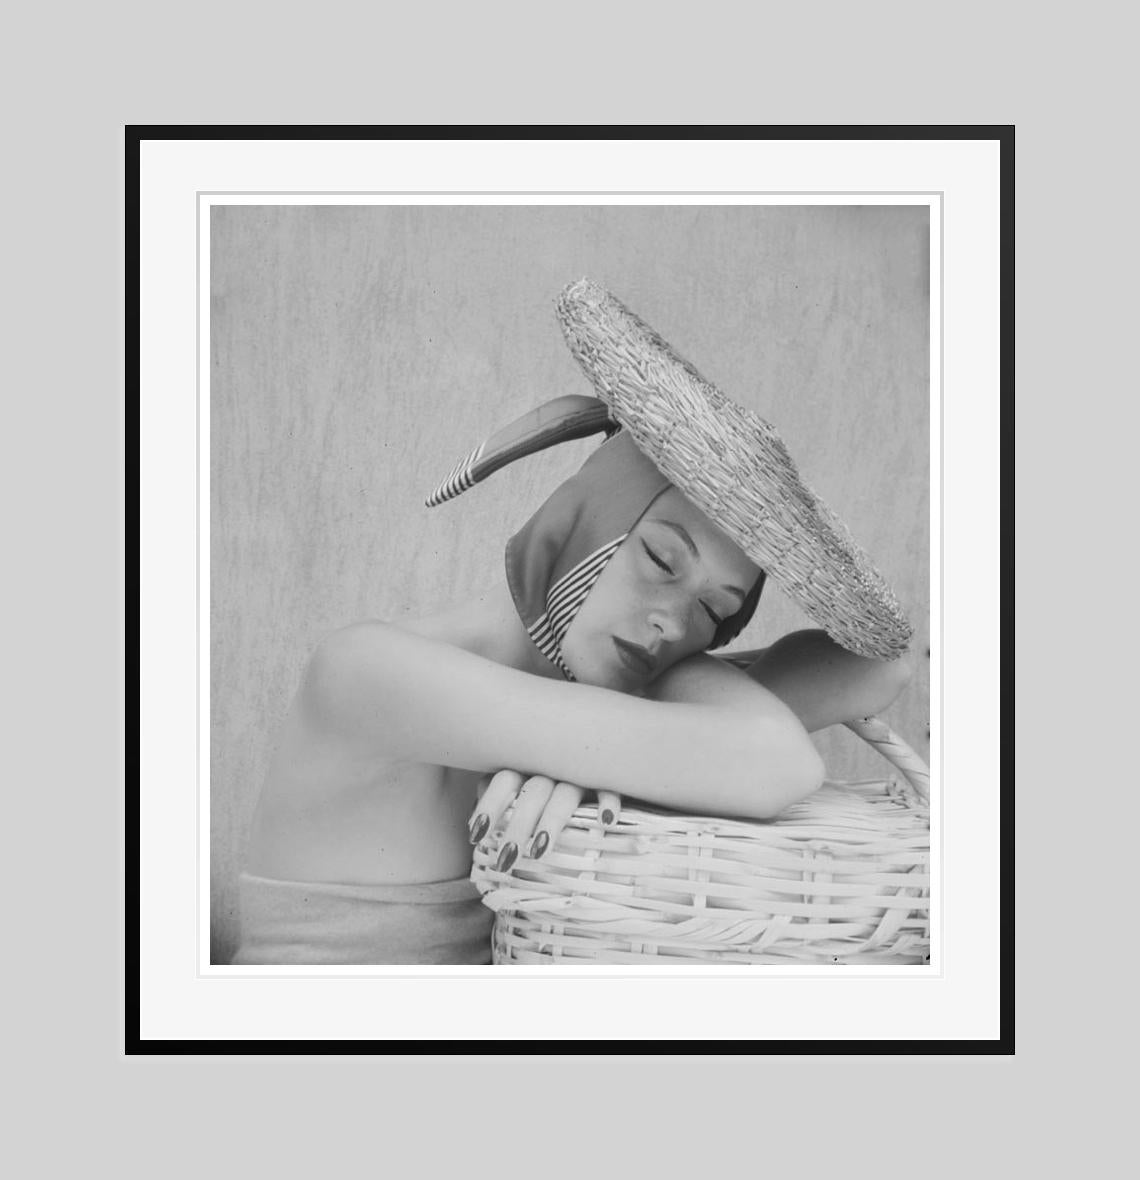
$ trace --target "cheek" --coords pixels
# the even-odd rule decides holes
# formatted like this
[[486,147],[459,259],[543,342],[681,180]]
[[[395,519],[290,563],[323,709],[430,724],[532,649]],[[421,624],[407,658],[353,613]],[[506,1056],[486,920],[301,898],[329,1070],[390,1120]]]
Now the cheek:
[[602,584],[606,571],[605,570],[574,616],[563,638],[563,649],[579,647],[593,637],[610,634],[619,626],[620,598],[612,581],[607,585]]
[[628,561],[623,558],[623,550],[619,549],[601,573],[569,625],[562,639],[563,656],[576,675],[581,672],[583,678],[591,677],[601,665],[607,665],[612,654],[609,645],[614,634],[629,635],[635,628],[637,603],[639,596]]
[[614,554],[597,579],[576,615],[574,623],[581,619],[592,629],[614,627],[629,616],[644,591],[638,580],[636,570],[629,560],[627,548],[623,546]]

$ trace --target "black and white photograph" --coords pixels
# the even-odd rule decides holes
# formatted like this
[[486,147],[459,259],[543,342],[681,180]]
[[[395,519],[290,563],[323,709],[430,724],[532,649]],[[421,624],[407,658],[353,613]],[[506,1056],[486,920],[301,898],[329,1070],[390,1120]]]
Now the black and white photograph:
[[229,976],[444,972],[745,969],[757,972],[924,974],[939,970],[937,688],[938,352],[940,199],[936,193],[615,196],[210,194],[199,213],[201,675],[208,687],[202,864],[208,879],[208,970]]

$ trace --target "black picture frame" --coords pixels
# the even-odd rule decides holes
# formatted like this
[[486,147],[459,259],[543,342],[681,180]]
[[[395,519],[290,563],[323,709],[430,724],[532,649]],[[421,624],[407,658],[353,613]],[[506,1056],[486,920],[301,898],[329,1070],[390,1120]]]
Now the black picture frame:
[[[431,140],[439,142],[474,140],[647,140],[651,139],[763,141],[991,141],[1000,153],[1000,372],[1002,432],[1007,439],[1013,435],[1014,351],[1012,346],[1014,291],[1015,128],[1009,125],[981,126],[736,126],[396,125],[206,126],[125,126],[125,336],[128,445],[138,435],[142,390],[140,367],[140,152],[147,141]],[[127,718],[128,773],[125,788],[126,827],[124,1051],[129,1055],[207,1055],[230,1054],[284,1055],[499,1054],[606,1054],[616,1052],[612,1042],[548,1038],[523,1042],[489,1037],[464,1041],[142,1039],[140,1028],[140,807],[139,720],[137,708]],[[1007,785],[1001,797],[1000,894],[994,904],[1000,907],[1000,1036],[985,1040],[669,1040],[636,1043],[624,1051],[633,1055],[733,1053],[827,1055],[1014,1054],[1014,804],[1011,744],[1004,744],[1001,771]],[[128,583],[136,588],[128,607],[128,667],[136,669],[133,691],[139,693],[141,603],[138,571],[140,471],[137,459],[127,470]],[[1004,616],[1013,600],[1012,459],[1004,448],[1002,466],[1000,594]],[[1002,712],[1011,714],[1013,627],[1002,630]]]

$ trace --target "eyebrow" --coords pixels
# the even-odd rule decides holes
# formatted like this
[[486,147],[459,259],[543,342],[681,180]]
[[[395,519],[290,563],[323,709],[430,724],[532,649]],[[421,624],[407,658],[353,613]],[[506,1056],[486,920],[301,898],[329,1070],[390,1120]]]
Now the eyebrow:
[[[680,524],[665,518],[653,517],[651,521],[671,529],[681,540],[685,545],[694,559],[698,561],[702,558],[700,552],[687,530]],[[746,592],[737,586],[725,584],[720,587],[727,592],[738,595],[742,602],[747,596]]]

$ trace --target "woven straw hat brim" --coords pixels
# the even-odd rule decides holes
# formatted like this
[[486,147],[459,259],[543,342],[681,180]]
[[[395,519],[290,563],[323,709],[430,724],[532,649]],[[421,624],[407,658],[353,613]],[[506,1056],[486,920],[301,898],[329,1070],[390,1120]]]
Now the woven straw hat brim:
[[862,656],[894,659],[906,651],[914,633],[891,589],[833,512],[804,484],[783,441],[768,422],[725,396],[617,298],[587,278],[566,286],[557,303],[558,317],[570,350],[615,418],[665,476],[769,574],[773,581],[842,646]]

